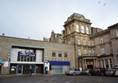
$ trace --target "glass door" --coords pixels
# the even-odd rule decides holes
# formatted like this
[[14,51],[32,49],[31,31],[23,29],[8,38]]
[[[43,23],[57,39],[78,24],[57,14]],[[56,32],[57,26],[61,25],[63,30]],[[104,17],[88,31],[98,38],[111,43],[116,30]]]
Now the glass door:
[[23,72],[23,65],[17,65],[17,74],[22,74]]

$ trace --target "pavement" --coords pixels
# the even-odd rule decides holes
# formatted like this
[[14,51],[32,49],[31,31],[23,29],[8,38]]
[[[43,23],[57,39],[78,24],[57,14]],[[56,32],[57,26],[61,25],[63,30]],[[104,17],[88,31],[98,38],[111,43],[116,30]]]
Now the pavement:
[[118,83],[118,77],[112,77],[98,76],[73,76],[59,75],[48,75],[50,74],[44,75],[45,74],[41,75],[31,75],[33,76],[27,75],[4,75],[0,76],[0,83]]

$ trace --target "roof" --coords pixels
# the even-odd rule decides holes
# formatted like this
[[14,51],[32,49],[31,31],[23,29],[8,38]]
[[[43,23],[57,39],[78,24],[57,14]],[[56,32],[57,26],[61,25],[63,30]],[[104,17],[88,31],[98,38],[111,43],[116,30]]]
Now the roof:
[[74,13],[68,17],[66,23],[65,21],[65,25],[64,26],[68,24],[74,20],[80,21],[91,24],[89,19],[86,19],[82,14]]
[[118,23],[117,23],[115,24],[114,24],[108,27],[108,28],[112,28],[118,26]]
[[70,18],[73,17],[82,17],[83,15],[82,14],[74,13],[70,16]]

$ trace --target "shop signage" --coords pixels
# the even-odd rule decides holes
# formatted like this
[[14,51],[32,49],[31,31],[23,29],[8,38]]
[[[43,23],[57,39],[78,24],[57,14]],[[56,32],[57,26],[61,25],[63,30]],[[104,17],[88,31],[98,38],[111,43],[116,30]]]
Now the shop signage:
[[3,66],[4,68],[8,68],[9,66],[9,62],[7,61],[5,61]]
[[33,50],[25,50],[25,49],[21,51],[18,51],[18,56],[35,56],[35,54]]

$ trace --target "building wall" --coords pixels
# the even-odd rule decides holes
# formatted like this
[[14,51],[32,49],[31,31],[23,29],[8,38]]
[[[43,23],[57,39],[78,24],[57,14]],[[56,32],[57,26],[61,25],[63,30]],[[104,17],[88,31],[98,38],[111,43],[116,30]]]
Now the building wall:
[[[20,38],[10,37],[4,36],[0,36],[0,48],[1,48],[0,52],[0,56],[4,61],[8,61],[8,58],[6,58],[11,56],[11,50],[12,46],[17,46],[26,47],[35,48],[44,49],[44,58],[46,55],[47,60],[50,60],[48,61],[52,60],[52,52],[54,51],[58,53],[59,52],[60,52],[64,55],[65,52],[67,52],[67,61],[70,61],[70,67],[75,67],[75,63],[74,52],[74,46],[72,45],[63,44],[53,43],[40,41],[36,40],[26,39]],[[8,73],[8,69],[4,68],[3,67],[2,72],[3,74],[7,74]],[[56,58],[57,61],[64,61],[64,57],[62,56],[60,60],[58,56]]]
[[113,54],[114,65],[113,63],[114,67],[117,66],[118,68],[118,23],[115,24],[107,28],[111,29],[110,30],[110,34],[111,44],[111,50]]

